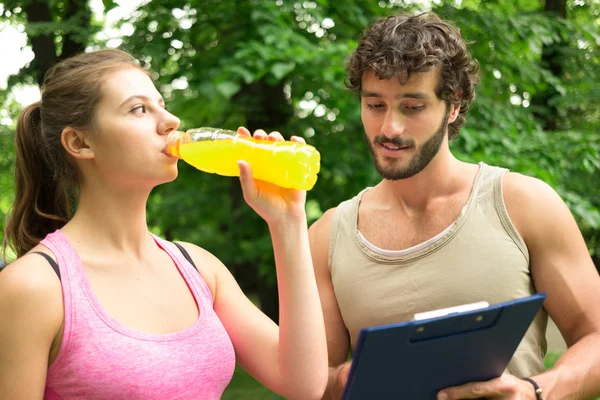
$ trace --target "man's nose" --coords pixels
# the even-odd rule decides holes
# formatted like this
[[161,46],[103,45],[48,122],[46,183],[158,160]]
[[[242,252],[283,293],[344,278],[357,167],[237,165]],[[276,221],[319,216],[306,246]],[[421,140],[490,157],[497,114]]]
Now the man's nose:
[[403,117],[397,113],[390,109],[385,115],[381,130],[381,133],[388,138],[391,138],[404,135],[405,130],[405,122]]

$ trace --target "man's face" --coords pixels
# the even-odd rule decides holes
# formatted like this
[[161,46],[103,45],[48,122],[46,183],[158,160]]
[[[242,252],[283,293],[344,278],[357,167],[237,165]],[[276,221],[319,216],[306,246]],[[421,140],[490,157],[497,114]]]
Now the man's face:
[[362,76],[361,113],[366,142],[371,152],[376,170],[384,179],[393,180],[407,179],[422,171],[437,155],[442,145],[447,142],[447,125],[454,121],[458,112],[437,97],[435,92],[439,74],[437,70],[413,74],[404,85],[395,77],[381,81],[370,69]]

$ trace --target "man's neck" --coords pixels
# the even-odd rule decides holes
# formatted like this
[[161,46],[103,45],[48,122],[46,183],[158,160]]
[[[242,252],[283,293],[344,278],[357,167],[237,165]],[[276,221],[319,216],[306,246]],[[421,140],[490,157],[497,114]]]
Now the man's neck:
[[406,179],[393,181],[384,179],[378,186],[379,195],[377,197],[391,206],[415,211],[426,210],[432,202],[449,197],[464,189],[465,185],[471,187],[473,174],[469,173],[476,166],[457,160],[449,151],[440,154],[424,169],[412,177]]

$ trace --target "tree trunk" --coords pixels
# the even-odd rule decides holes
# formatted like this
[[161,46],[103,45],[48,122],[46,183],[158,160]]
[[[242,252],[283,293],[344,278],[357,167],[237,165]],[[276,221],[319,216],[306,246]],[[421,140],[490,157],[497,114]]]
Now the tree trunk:
[[545,4],[544,11],[550,13],[555,13],[560,17],[564,19],[566,19],[567,15],[566,14],[566,0],[546,0]]
[[86,0],[68,0],[65,5],[65,10],[64,21],[68,21],[70,25],[75,27],[73,30],[65,34],[63,40],[63,45],[60,59],[68,58],[75,55],[80,52],[84,51],[89,41],[91,15],[91,11]]
[[[554,131],[558,129],[560,117],[557,108],[549,103],[551,99],[559,94],[554,87],[549,87],[544,91],[536,95],[533,99],[533,104],[538,111],[534,114],[543,121],[543,128],[547,131]],[[563,69],[561,61],[561,50],[566,45],[561,41],[543,46],[541,62],[543,66],[559,79],[561,79],[563,74]],[[567,15],[566,4],[566,0],[546,0],[544,8],[544,12],[557,18],[566,19]]]
[[[57,62],[56,49],[54,41],[54,35],[50,34],[43,34],[41,35],[29,36],[31,44],[35,57],[31,65],[32,74],[35,78],[40,86],[42,85],[46,71],[52,67]],[[44,23],[50,23],[52,20],[49,3],[48,1],[40,0],[29,0],[24,7],[27,17],[27,24]]]
[[[60,18],[72,27],[71,31],[65,33],[62,39],[62,51],[60,57],[58,56],[54,33],[45,33],[36,35],[28,34],[35,57],[28,69],[41,87],[45,75],[50,68],[60,60],[70,57],[84,50],[88,43],[90,32],[91,11],[86,0],[67,0],[64,4],[64,15]],[[27,18],[27,24],[43,23],[48,24],[55,22],[52,17],[51,4],[49,0],[29,0],[24,7]]]

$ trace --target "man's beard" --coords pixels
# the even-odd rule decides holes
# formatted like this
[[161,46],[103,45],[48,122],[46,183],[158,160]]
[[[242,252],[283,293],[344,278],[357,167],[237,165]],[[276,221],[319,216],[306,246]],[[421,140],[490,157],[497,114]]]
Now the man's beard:
[[405,147],[414,148],[415,144],[413,140],[405,139],[399,136],[394,137],[390,139],[382,135],[375,137],[372,144],[369,140],[365,132],[364,138],[369,148],[375,168],[382,177],[387,180],[398,180],[410,178],[424,169],[438,153],[445,137],[449,115],[449,110],[447,109],[445,116],[439,128],[432,137],[426,141],[412,158],[407,166],[403,167],[395,167],[392,165],[388,167],[379,162],[375,148],[375,144],[390,144],[396,147]]

